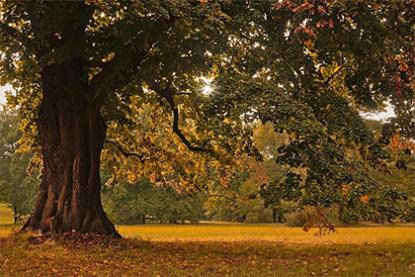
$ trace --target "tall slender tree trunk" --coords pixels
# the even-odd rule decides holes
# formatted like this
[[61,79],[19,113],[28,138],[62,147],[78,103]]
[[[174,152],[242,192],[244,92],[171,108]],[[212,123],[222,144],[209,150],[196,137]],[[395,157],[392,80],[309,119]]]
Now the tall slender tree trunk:
[[272,219],[273,223],[277,223],[277,208],[273,207],[272,210]]
[[13,214],[14,220],[14,224],[17,224],[18,222],[19,216],[17,211],[15,207],[13,207]]
[[100,155],[104,144],[106,133],[105,123],[100,113],[100,107],[96,106],[93,97],[88,94],[87,79],[81,59],[72,59],[61,63],[48,66],[43,69],[42,74],[43,97],[39,114],[38,125],[43,158],[43,177],[36,203],[28,222],[24,225],[24,230],[31,229],[53,234],[67,232],[96,233],[118,237],[119,236],[114,226],[107,217],[102,206],[100,194],[101,185],[100,176]]

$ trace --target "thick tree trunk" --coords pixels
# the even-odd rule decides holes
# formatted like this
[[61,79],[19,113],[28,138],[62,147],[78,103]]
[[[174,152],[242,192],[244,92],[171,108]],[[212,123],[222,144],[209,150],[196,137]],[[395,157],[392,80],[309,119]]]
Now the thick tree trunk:
[[39,230],[43,233],[49,233],[53,234],[67,232],[96,233],[118,237],[119,236],[114,226],[107,217],[102,206],[100,194],[101,185],[100,176],[100,157],[106,134],[106,128],[99,109],[96,105],[92,96],[88,95],[87,78],[83,73],[81,60],[75,59],[45,67],[42,72],[43,97],[39,114],[38,124],[44,165],[42,181],[36,203],[30,218],[23,230]]

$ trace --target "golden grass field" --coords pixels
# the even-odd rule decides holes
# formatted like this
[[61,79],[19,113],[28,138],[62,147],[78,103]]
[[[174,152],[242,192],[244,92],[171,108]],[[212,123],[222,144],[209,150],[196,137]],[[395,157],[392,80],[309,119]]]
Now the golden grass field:
[[13,214],[11,209],[7,208],[4,204],[0,204],[0,237],[3,237],[8,235],[12,230],[16,228],[17,227],[13,227]]
[[365,227],[343,228],[337,228],[335,234],[320,236],[315,235],[317,229],[305,232],[300,228],[287,227],[269,224],[241,225],[220,225],[187,225],[183,226],[177,225],[119,226],[118,228],[121,234],[127,238],[139,238],[151,241],[238,241],[271,241],[285,243],[314,244],[329,244],[333,243],[342,244],[356,244],[379,243],[388,242],[388,243],[411,242],[415,243],[415,227]]
[[[314,244],[330,244],[334,243],[347,244],[357,244],[378,243],[389,242],[387,243],[411,242],[415,243],[415,226],[395,227],[359,227],[337,228],[336,233],[324,236],[315,236],[317,229],[312,229],[306,233],[301,228],[285,227],[284,225],[268,224],[207,224],[185,225],[160,225],[153,224],[149,225],[122,225],[117,228],[124,238],[136,238],[151,241],[230,241],[271,241],[285,243]],[[12,225],[13,221],[12,212],[3,205],[0,209],[0,236],[5,237],[19,228]]]
[[28,242],[29,235],[7,236],[14,231],[10,211],[3,207],[0,212],[0,239],[0,276],[415,276],[415,226],[337,228],[336,233],[320,237],[314,235],[315,229],[305,233],[301,228],[293,228],[270,224],[223,224],[118,226],[119,232],[127,239],[118,240],[91,242],[89,238],[71,241],[48,241],[38,245],[33,245]]

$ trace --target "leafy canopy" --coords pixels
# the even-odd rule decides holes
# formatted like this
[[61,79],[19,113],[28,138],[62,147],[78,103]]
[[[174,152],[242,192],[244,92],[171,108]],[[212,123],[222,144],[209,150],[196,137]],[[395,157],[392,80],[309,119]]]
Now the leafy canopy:
[[[278,133],[287,133],[290,142],[280,147],[274,161],[297,170],[289,172],[290,187],[297,186],[305,204],[326,206],[343,202],[340,191],[345,185],[354,187],[356,199],[368,193],[377,186],[366,174],[365,163],[383,167],[384,154],[359,115],[360,110],[378,108],[389,98],[396,107],[397,116],[393,130],[408,138],[414,135],[414,88],[413,39],[415,10],[414,1],[308,1],[281,0],[275,1],[89,1],[82,2],[3,1],[1,5],[0,46],[0,84],[11,83],[18,92],[9,95],[9,103],[19,106],[24,119],[23,128],[36,146],[36,114],[41,98],[40,75],[46,66],[75,58],[80,60],[84,69],[84,79],[90,93],[101,108],[108,125],[108,171],[128,170],[116,174],[138,179],[130,174],[139,171],[150,172],[150,178],[175,180],[180,185],[186,180],[196,187],[198,183],[196,176],[210,176],[212,166],[219,173],[223,164],[233,164],[235,169],[225,168],[237,173],[240,158],[245,153],[260,159],[263,155],[252,142],[253,125],[256,121],[271,122]],[[169,150],[160,156],[158,161],[139,167],[130,161],[119,161],[121,156],[135,157],[152,160],[148,156],[165,151],[161,145]],[[190,161],[195,157],[181,146],[179,142],[194,152],[208,153],[217,160],[213,165],[208,162]],[[206,95],[202,92],[203,76],[213,77],[214,92]],[[169,145],[162,137],[175,137],[175,143]],[[156,123],[167,112],[170,116]],[[111,158],[113,152],[120,156]],[[128,166],[118,166],[126,162]]]

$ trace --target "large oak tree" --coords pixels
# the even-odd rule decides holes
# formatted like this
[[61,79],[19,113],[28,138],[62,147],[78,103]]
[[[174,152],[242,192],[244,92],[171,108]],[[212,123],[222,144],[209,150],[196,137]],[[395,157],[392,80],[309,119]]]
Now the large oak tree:
[[[198,51],[196,59],[204,55],[207,49],[201,44],[211,38],[202,23],[211,28],[222,23],[219,7],[204,7],[198,3],[166,1],[123,2],[103,1],[34,1],[22,2],[10,1],[2,3],[1,26],[3,67],[2,75],[11,68],[9,77],[19,82],[14,84],[20,93],[32,96],[26,112],[38,109],[37,124],[43,156],[43,175],[39,195],[32,214],[24,228],[54,233],[69,231],[91,232],[119,236],[113,224],[109,221],[102,208],[100,196],[100,156],[106,138],[106,124],[101,112],[106,101],[115,108],[121,93],[128,85],[129,93],[140,93],[144,81],[159,89],[159,93],[168,98],[167,84],[161,89],[162,76],[172,73],[172,67],[177,73],[196,71],[202,72],[204,66],[195,67],[191,51]],[[176,132],[181,135],[185,143],[192,147],[175,124]],[[33,104],[41,98],[39,107]]]

